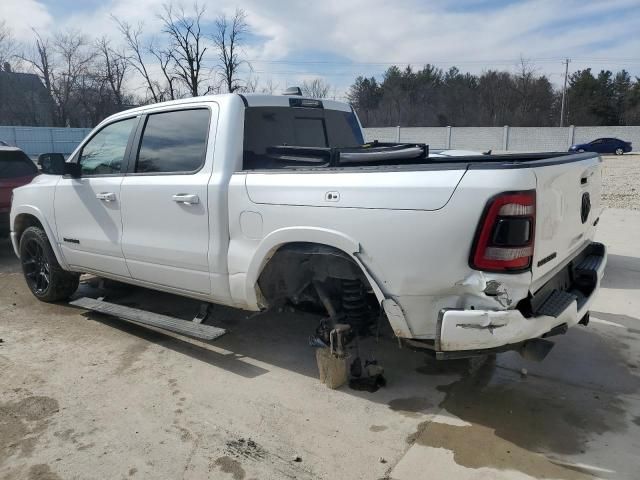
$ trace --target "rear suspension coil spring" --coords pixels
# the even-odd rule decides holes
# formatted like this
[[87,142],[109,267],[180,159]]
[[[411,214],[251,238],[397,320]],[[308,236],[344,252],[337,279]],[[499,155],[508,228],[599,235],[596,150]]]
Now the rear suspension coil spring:
[[353,280],[342,279],[342,305],[347,321],[357,333],[365,333],[368,322],[368,310],[366,300],[364,285],[359,279]]

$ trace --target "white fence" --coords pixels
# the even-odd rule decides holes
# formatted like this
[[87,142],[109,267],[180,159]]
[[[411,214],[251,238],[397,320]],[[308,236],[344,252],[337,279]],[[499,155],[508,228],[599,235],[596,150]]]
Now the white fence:
[[[635,151],[640,150],[640,126],[564,127],[402,127],[364,128],[367,141],[375,140],[426,143],[433,149],[465,149],[485,151],[490,149],[494,151],[565,151],[573,143],[583,143],[601,137],[615,137],[632,142]],[[22,127],[16,126],[0,126],[0,139],[11,145],[19,147],[32,157],[45,153],[57,152],[69,155],[79,143],[92,129],[84,128]]]
[[0,126],[0,139],[10,145],[19,147],[31,157],[36,157],[42,153],[62,153],[68,156],[92,129],[86,128],[65,128],[43,127]]
[[404,127],[364,128],[366,141],[391,141],[426,143],[433,149],[465,149],[483,151],[566,151],[572,144],[583,143],[602,137],[613,137],[632,142],[635,151],[640,149],[640,126],[564,127]]

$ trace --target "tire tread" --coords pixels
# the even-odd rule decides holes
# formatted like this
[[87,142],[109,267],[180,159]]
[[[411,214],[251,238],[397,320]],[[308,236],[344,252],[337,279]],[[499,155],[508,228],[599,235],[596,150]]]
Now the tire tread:
[[36,237],[41,244],[49,262],[50,274],[50,282],[49,287],[44,294],[37,294],[32,289],[32,293],[41,301],[50,303],[68,299],[77,289],[79,285],[79,274],[69,272],[63,269],[58,262],[45,232],[39,226],[30,226],[23,233],[20,242],[20,252],[22,252],[22,246],[24,241],[30,237]]

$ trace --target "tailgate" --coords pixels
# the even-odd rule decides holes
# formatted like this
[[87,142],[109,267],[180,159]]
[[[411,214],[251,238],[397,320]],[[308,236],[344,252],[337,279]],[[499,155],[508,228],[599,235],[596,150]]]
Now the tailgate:
[[602,176],[600,156],[593,154],[581,154],[574,162],[561,162],[533,168],[537,181],[537,207],[534,255],[532,269],[534,287],[538,287],[545,276],[572,257],[593,238],[595,231],[595,224],[601,212],[601,205],[600,201]]

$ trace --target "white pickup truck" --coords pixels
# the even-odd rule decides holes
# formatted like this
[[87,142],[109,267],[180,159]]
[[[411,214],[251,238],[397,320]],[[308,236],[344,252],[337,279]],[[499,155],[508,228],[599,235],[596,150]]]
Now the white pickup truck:
[[101,122],[66,161],[53,154],[42,161],[44,173],[14,192],[10,221],[12,241],[32,293],[42,301],[60,301],[73,295],[81,272],[254,312],[287,304],[300,309],[326,309],[331,319],[364,333],[381,318],[387,318],[396,336],[409,346],[433,351],[438,358],[464,357],[522,347],[539,338],[565,332],[567,327],[588,322],[588,310],[598,289],[606,261],[606,247],[593,241],[600,214],[601,160],[597,154],[429,155],[426,145],[365,143],[358,118],[349,105],[335,101],[286,96],[228,94],[193,98],[140,107],[117,114]]

